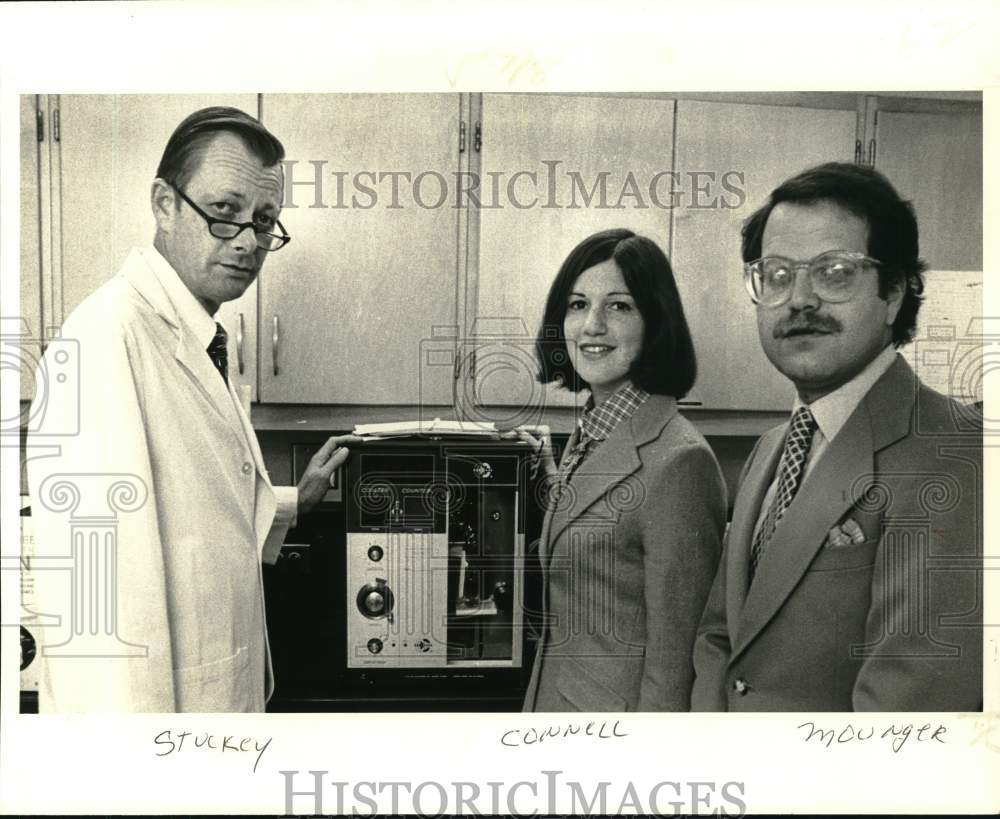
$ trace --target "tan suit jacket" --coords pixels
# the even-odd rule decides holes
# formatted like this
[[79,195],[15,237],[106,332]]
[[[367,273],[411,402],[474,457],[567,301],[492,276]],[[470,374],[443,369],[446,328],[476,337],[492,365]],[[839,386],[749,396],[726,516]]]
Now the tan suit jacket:
[[715,457],[701,435],[678,412],[673,398],[653,394],[583,460],[557,503],[545,516],[539,548],[544,584],[546,630],[534,663],[524,708],[530,711],[576,711],[688,710],[693,674],[691,653],[695,632],[719,559],[726,508],[725,484]]
[[[808,476],[778,526],[748,591],[748,560],[753,529],[780,456],[787,424],[763,435],[744,467],[721,565],[699,631],[695,652],[696,679],[692,699],[693,710],[820,711],[951,711],[979,709],[982,697],[982,425],[978,414],[923,386],[903,358],[898,358],[864,398]],[[830,529],[852,518],[867,537],[860,544],[834,545],[827,540]]]

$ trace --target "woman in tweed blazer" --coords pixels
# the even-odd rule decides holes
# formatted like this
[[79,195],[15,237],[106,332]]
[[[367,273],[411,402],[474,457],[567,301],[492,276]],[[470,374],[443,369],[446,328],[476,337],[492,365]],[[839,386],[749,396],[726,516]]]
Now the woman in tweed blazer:
[[557,469],[545,436],[540,442],[524,430],[520,435],[536,444],[551,492],[537,552],[543,575],[543,628],[524,705],[525,711],[688,711],[693,678],[692,645],[719,559],[726,512],[725,486],[717,461],[701,434],[677,412],[677,402],[693,386],[696,370],[694,350],[670,264],[655,242],[626,230],[608,230],[587,238],[570,253],[551,287],[537,345],[543,383],[558,382],[570,390],[589,389],[587,407]]

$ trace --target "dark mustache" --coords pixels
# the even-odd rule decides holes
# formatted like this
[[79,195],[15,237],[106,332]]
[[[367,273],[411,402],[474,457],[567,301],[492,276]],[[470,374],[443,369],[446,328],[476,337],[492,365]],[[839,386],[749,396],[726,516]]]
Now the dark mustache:
[[781,338],[793,332],[822,332],[833,333],[842,331],[842,324],[832,316],[820,316],[812,315],[806,318],[800,317],[794,317],[780,322],[773,328],[773,338]]

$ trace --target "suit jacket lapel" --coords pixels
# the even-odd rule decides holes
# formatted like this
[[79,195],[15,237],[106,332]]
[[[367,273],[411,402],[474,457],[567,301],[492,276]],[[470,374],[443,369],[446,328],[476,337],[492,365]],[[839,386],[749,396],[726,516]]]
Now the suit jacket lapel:
[[853,506],[870,483],[873,471],[871,427],[867,409],[862,403],[856,410],[808,476],[774,532],[747,595],[733,652],[734,656],[763,628],[788,597],[825,541],[829,530],[846,510]]
[[[551,558],[552,548],[569,525],[589,511],[600,517],[601,509],[591,509],[612,488],[640,468],[639,447],[658,436],[664,427],[677,414],[676,403],[670,396],[651,395],[635,412],[631,418],[617,425],[605,441],[595,448],[577,469],[562,494],[554,511],[548,539],[548,559]],[[579,434],[574,433],[567,447],[567,455]]]
[[[875,480],[874,453],[907,435],[914,397],[914,375],[904,359],[898,358],[876,383],[858,406],[805,481],[777,527],[746,598],[732,654],[734,659],[773,617],[796,586],[840,517],[860,500]],[[749,552],[750,540],[747,536],[742,550],[744,562]]]
[[731,645],[735,645],[737,629],[746,600],[749,578],[749,559],[753,533],[767,489],[773,479],[782,450],[787,429],[786,425],[767,432],[758,447],[753,461],[741,485],[734,508],[727,538],[730,545],[727,561],[726,595],[727,599],[727,620],[729,627]]

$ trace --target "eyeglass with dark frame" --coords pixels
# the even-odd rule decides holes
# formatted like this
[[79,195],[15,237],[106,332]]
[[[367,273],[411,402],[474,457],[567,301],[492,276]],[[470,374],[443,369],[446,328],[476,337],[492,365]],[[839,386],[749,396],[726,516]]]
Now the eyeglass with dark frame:
[[254,222],[239,223],[210,216],[197,205],[174,183],[168,183],[194,211],[200,215],[206,222],[211,236],[222,239],[233,239],[248,228],[253,230],[258,248],[271,252],[278,250],[290,242],[291,238],[279,220],[275,220],[275,224],[282,231],[281,235],[259,230]]
[[753,302],[768,307],[779,307],[788,300],[793,292],[798,270],[803,269],[807,271],[812,289],[821,300],[832,303],[849,301],[855,293],[858,273],[865,266],[879,266],[883,263],[858,251],[833,250],[820,254],[809,261],[799,262],[781,256],[768,256],[744,264],[745,285]]

